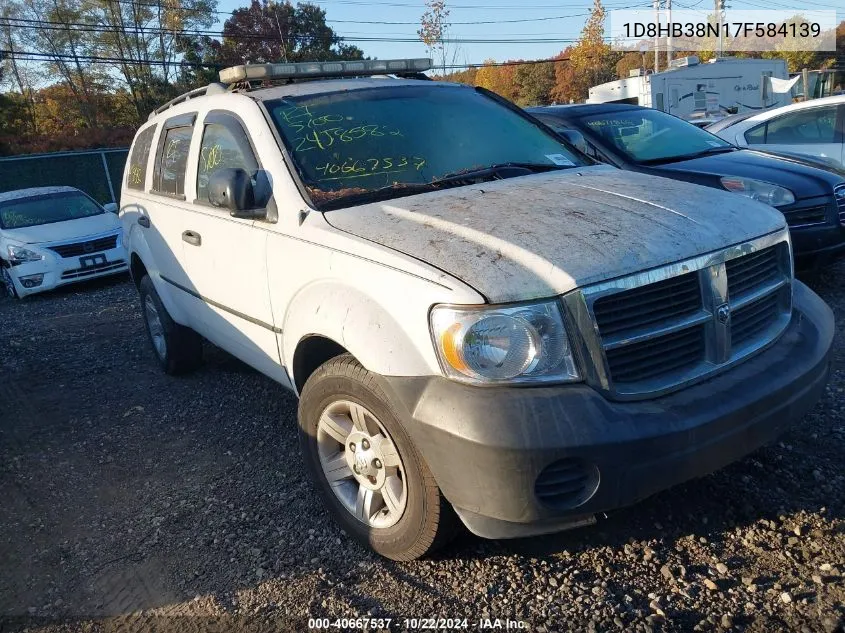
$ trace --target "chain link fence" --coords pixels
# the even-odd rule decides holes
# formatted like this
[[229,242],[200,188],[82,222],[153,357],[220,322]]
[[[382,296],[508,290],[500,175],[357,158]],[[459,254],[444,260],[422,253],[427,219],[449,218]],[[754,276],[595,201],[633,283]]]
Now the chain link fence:
[[124,168],[129,148],[96,150],[25,155],[0,158],[0,192],[22,189],[32,187],[65,185],[75,187],[85,192],[102,204],[112,202],[119,203],[119,199]]

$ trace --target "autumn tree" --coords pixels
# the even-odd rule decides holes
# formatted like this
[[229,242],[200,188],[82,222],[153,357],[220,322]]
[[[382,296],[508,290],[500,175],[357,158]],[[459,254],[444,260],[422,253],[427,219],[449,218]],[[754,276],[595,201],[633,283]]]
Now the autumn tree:
[[569,60],[568,64],[560,65],[556,68],[556,81],[552,92],[555,99],[581,101],[587,98],[589,87],[612,80],[616,77],[616,64],[623,55],[613,51],[604,36],[604,21],[607,13],[600,0],[595,0],[577,45],[564,51]]
[[224,65],[251,63],[346,60],[363,59],[363,52],[358,47],[344,44],[342,39],[327,24],[325,11],[315,4],[301,3],[295,6],[287,2],[281,4],[267,0],[253,0],[248,7],[236,9],[228,20],[224,23],[222,44],[219,61]]
[[432,78],[439,80],[465,84],[473,86],[477,85],[476,81],[478,70],[476,67],[470,67],[465,70],[457,71],[441,75],[436,75]]
[[523,106],[540,105],[548,105],[552,100],[551,94],[555,83],[555,71],[554,64],[541,62],[521,65],[516,67],[514,74],[515,90],[518,95],[518,103]]
[[[447,59],[449,55],[449,47],[446,42],[449,26],[448,19],[450,12],[446,5],[445,0],[426,0],[426,9],[421,18],[421,27],[417,32],[420,39],[428,49],[430,57],[438,63],[444,75],[446,74]],[[458,53],[454,52],[453,57]]]
[[512,101],[517,101],[518,97],[517,86],[515,80],[515,65],[496,65],[495,60],[489,59],[484,61],[484,66],[478,69],[476,76],[476,85],[488,89]]

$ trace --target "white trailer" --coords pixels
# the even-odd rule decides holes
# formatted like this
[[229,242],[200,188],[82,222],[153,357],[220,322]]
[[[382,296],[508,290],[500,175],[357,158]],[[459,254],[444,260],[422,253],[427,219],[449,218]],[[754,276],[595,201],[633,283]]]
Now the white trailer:
[[789,78],[785,60],[719,58],[700,64],[697,57],[687,57],[673,61],[671,68],[663,72],[647,74],[639,74],[623,79],[594,86],[589,91],[588,103],[629,103],[658,109],[686,119],[693,119],[701,117],[719,117],[730,113],[761,109],[775,106],[786,105],[791,102],[789,93],[775,94],[764,77]]

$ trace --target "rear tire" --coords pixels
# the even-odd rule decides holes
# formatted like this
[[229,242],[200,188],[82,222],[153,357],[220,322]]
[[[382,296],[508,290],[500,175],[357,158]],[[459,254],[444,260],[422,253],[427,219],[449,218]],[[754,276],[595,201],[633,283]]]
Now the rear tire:
[[161,301],[149,276],[145,275],[139,285],[142,313],[147,333],[157,360],[167,374],[175,375],[187,373],[197,368],[202,362],[202,338],[190,328],[177,324],[171,317]]
[[412,443],[389,400],[371,372],[367,371],[350,354],[343,354],[325,363],[310,376],[302,391],[299,407],[299,437],[306,467],[334,519],[352,536],[381,555],[397,561],[413,560],[431,553],[447,544],[457,532],[459,522],[449,502],[445,499],[421,455]]

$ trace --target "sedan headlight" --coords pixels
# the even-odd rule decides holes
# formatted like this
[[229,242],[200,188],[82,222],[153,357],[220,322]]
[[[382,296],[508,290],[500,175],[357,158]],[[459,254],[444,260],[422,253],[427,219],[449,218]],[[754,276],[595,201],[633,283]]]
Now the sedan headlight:
[[8,245],[8,254],[10,263],[15,264],[21,264],[19,263],[38,261],[45,259],[43,255],[22,246],[14,245]]
[[437,306],[431,311],[430,325],[437,353],[445,373],[450,378],[475,384],[560,382],[579,380],[579,376],[557,301],[518,305],[469,307]]
[[765,203],[775,207],[785,206],[795,202],[795,197],[792,191],[784,187],[758,180],[732,176],[720,178],[721,183],[725,189]]

